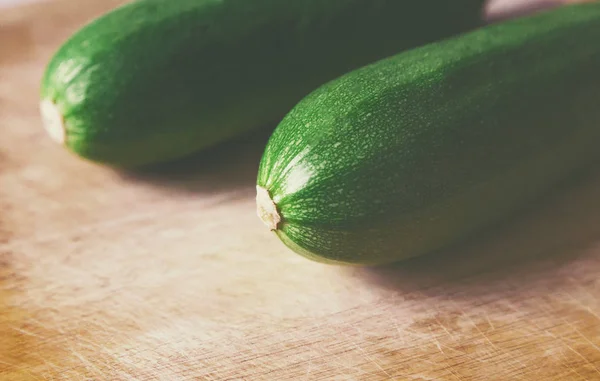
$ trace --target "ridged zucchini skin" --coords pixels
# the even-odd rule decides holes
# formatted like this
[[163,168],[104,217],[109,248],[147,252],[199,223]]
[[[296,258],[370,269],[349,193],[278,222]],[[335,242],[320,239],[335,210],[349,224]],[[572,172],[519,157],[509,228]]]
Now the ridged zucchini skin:
[[262,219],[288,247],[297,253],[319,262],[353,265],[380,265],[430,253],[457,243],[511,215],[554,186],[568,179],[572,172],[583,168],[598,159],[600,132],[600,2],[565,6],[526,17],[487,26],[465,34],[417,48],[371,64],[327,83],[303,99],[278,125],[265,148],[257,179],[257,210]]
[[52,135],[70,150],[86,159],[118,167],[134,167],[177,159],[258,127],[277,123],[303,97],[322,84],[353,69],[412,47],[478,27],[482,22],[484,0],[415,0],[409,1],[383,0],[137,0],[115,9],[85,25],[63,44],[48,62],[41,85],[42,112]]

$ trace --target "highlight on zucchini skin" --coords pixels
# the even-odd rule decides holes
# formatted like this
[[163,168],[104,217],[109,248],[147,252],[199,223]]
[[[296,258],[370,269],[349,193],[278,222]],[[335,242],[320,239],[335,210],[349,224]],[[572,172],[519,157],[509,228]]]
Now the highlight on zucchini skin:
[[294,252],[320,262],[353,265],[376,265],[399,261],[436,251],[457,243],[515,213],[574,173],[600,158],[597,142],[600,137],[600,74],[600,2],[565,6],[526,17],[491,25],[460,36],[429,44],[368,65],[323,85],[299,102],[278,125],[265,148],[257,178],[257,212],[264,223]]
[[481,14],[485,0],[429,0],[409,1],[387,0],[252,0],[176,0],[136,0],[110,11],[85,25],[64,42],[48,62],[41,84],[41,109],[43,122],[51,137],[70,151],[85,159],[118,167],[136,167],[178,159],[265,126],[276,123],[303,97],[323,83],[353,69],[402,50],[477,27],[482,23]]

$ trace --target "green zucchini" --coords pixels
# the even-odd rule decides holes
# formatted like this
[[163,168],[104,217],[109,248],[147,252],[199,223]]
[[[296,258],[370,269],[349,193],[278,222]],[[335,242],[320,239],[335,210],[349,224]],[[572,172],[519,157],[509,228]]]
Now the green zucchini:
[[409,1],[387,0],[175,0],[138,0],[115,9],[85,25],[61,46],[48,63],[41,84],[41,111],[45,126],[52,137],[81,157],[97,162],[120,167],[134,167],[177,159],[259,127],[276,124],[295,104],[316,87],[353,69],[412,47],[478,27],[482,22],[484,0],[413,0]]
[[319,262],[355,265],[375,265],[398,261],[437,251],[459,242],[511,215],[600,156],[600,106],[600,2],[565,6],[493,25],[407,51],[365,66],[319,87],[295,106],[275,129],[264,151],[257,178],[257,212],[264,223],[293,251]]

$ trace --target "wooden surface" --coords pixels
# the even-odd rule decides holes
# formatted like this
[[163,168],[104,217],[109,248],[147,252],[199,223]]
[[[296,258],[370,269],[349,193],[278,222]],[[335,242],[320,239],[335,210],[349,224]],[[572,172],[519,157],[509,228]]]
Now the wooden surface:
[[114,5],[119,1],[63,1],[2,11],[0,15],[0,380],[36,380],[499,380],[600,380],[600,171],[596,170],[541,200],[524,214],[461,246],[401,265],[377,269],[342,268],[313,263],[287,251],[263,226],[254,212],[254,185],[257,163],[267,136],[264,132],[245,142],[235,142],[198,157],[144,173],[119,173],[81,161],[52,143],[42,130],[37,110],[39,78],[46,60],[61,41],[85,21]]

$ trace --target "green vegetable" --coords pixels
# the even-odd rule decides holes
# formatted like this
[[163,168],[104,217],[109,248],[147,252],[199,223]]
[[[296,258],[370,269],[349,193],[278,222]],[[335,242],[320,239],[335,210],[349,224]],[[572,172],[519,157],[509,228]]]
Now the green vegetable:
[[132,167],[180,158],[256,128],[278,122],[303,97],[323,83],[351,70],[406,49],[479,26],[485,0],[414,0],[410,1],[388,0],[137,0],[107,13],[82,28],[61,46],[47,66],[41,88],[42,112],[47,130],[58,141],[83,158],[115,166]]
[[600,2],[562,7],[527,17],[492,25],[449,39],[426,45],[371,64],[332,81],[315,90],[288,113],[275,130],[264,152],[257,181],[257,208],[262,220],[293,251],[317,261],[342,264],[373,265],[394,262],[438,250],[462,240],[512,214],[599,156],[600,124]]

